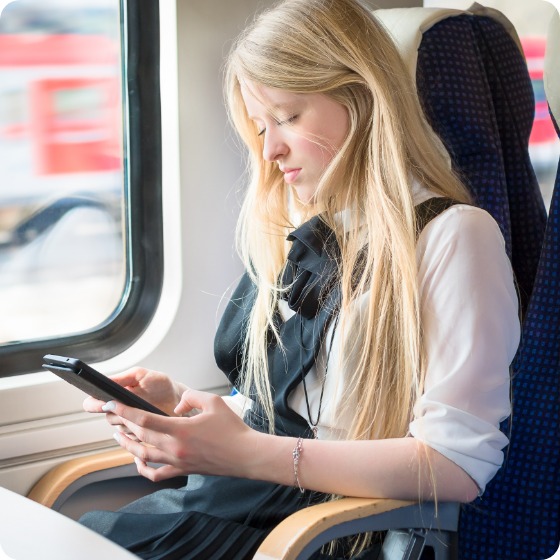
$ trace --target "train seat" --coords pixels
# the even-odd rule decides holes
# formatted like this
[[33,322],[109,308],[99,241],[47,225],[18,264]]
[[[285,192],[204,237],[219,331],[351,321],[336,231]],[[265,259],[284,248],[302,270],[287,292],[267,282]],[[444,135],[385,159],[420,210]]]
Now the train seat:
[[546,221],[546,209],[528,153],[528,144],[535,112],[534,93],[522,50],[514,28],[500,12],[474,4],[470,9],[474,15],[451,18],[431,28],[424,36],[418,50],[417,83],[427,118],[443,140],[451,154],[455,165],[466,181],[479,205],[491,213],[501,227],[517,281],[524,317],[535,278]]
[[[558,543],[558,517],[553,516],[552,494],[558,490],[557,472],[558,440],[556,423],[558,386],[557,353],[554,327],[560,312],[553,308],[542,309],[554,295],[551,280],[557,249],[552,243],[555,214],[560,211],[560,187],[557,183],[545,238],[546,210],[528,157],[528,140],[534,112],[534,100],[528,73],[515,30],[501,13],[475,5],[468,11],[415,8],[377,11],[378,16],[390,30],[416,80],[425,115],[446,146],[456,169],[461,173],[480,206],[488,210],[500,224],[521,292],[521,307],[526,313],[523,343],[515,362],[513,426],[506,421],[500,426],[512,438],[506,461],[483,495],[471,505],[439,503],[437,514],[433,503],[415,504],[403,501],[347,498],[304,509],[281,523],[262,544],[254,558],[270,560],[276,558],[305,560],[324,543],[334,538],[372,530],[390,530],[384,544],[384,560],[418,559],[429,551],[438,560],[457,558],[488,560],[515,557],[515,550],[528,550],[526,558],[544,558],[553,554]],[[120,449],[96,461],[95,455],[61,465],[41,479],[28,497],[55,508],[77,488],[91,480],[111,479],[123,466],[133,470],[132,457]],[[546,247],[539,263],[543,238]],[[551,454],[538,453],[539,445]],[[535,278],[537,288],[530,298]],[[556,31],[560,37],[560,19]],[[548,445],[538,443],[545,438]]]

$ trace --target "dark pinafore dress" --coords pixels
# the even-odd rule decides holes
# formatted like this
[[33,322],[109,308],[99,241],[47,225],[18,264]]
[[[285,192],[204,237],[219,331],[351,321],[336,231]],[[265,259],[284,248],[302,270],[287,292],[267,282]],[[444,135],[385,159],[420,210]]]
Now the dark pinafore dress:
[[[94,511],[82,516],[80,522],[141,557],[151,560],[247,560],[252,558],[260,544],[272,529],[288,516],[305,507],[324,501],[329,496],[313,491],[301,492],[296,488],[263,481],[217,476],[190,475],[185,488],[161,490],[138,500],[115,512]],[[340,298],[339,289],[334,276],[339,250],[334,233],[316,216],[289,235],[292,245],[288,258],[286,285],[294,284],[287,297],[289,307],[297,313],[284,323],[278,311],[275,316],[284,348],[278,348],[272,339],[268,351],[269,370],[275,413],[275,432],[280,436],[312,438],[313,434],[307,421],[288,406],[288,396],[312,367],[329,326],[336,314]],[[249,276],[244,274],[225,311],[216,335],[214,349],[217,364],[233,386],[237,386],[241,363],[241,344],[247,317],[254,300],[255,290]],[[420,232],[429,221],[458,202],[444,198],[432,198],[416,207]],[[269,432],[260,403],[256,401],[251,409],[245,413],[244,421],[255,430]],[[378,544],[360,554],[361,559],[374,560],[380,551]],[[341,544],[335,557],[320,553],[313,556],[314,560],[343,558],[345,546]]]

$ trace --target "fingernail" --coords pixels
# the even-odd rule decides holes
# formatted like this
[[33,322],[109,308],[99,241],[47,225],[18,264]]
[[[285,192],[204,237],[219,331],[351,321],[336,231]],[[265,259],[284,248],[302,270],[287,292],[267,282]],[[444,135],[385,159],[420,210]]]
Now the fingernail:
[[120,435],[118,433],[114,433],[113,436],[115,440],[116,440],[119,445],[120,445]]
[[110,401],[108,402],[102,406],[102,411],[106,412],[113,411],[116,409],[116,404],[114,401]]
[[140,459],[137,457],[135,457],[134,460],[137,465],[140,465]]

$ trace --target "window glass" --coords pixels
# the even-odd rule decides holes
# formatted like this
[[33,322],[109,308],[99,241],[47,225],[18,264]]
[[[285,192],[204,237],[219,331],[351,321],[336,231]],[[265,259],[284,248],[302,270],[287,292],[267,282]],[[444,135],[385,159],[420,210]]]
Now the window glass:
[[122,73],[119,0],[19,0],[8,3],[0,1],[0,101],[0,344],[76,333],[94,328],[107,320],[119,305],[124,293],[127,272],[124,206]]
[[[555,177],[560,157],[560,142],[553,126],[549,113],[544,90],[543,77],[543,66],[548,26],[555,9],[553,5],[543,0],[486,0],[482,3],[488,7],[497,9],[505,14],[515,27],[521,40],[534,90],[536,107],[534,124],[529,142],[529,151],[531,159],[547,208],[551,200]],[[424,0],[424,7],[440,7],[462,9],[468,9],[473,2],[470,0]]]

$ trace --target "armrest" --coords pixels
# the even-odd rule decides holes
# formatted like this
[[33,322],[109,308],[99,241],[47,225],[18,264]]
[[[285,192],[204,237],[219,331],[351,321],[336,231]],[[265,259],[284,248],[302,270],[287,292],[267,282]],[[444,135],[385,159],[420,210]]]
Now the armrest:
[[[344,498],[303,509],[287,518],[274,529],[263,542],[257,551],[254,560],[306,560],[324,544],[341,537],[370,531],[380,531],[412,528],[429,530],[434,529],[440,534],[435,540],[441,539],[441,531],[452,532],[457,531],[459,522],[460,504],[453,502],[438,503],[437,510],[433,501],[420,504],[409,501],[382,499]],[[433,545],[431,537],[429,542]]]
[[92,473],[134,463],[134,457],[127,451],[123,449],[101,453],[67,461],[56,467],[43,476],[30,492],[28,498],[38,503],[50,508],[61,494],[72,484],[81,478]]
[[331,533],[330,529],[355,520],[359,520],[400,508],[413,505],[414,502],[382,499],[345,498],[309,507],[297,512],[286,519],[275,528],[263,542],[257,551],[254,560],[294,560],[318,537],[324,534],[327,542],[337,537],[328,538]]

